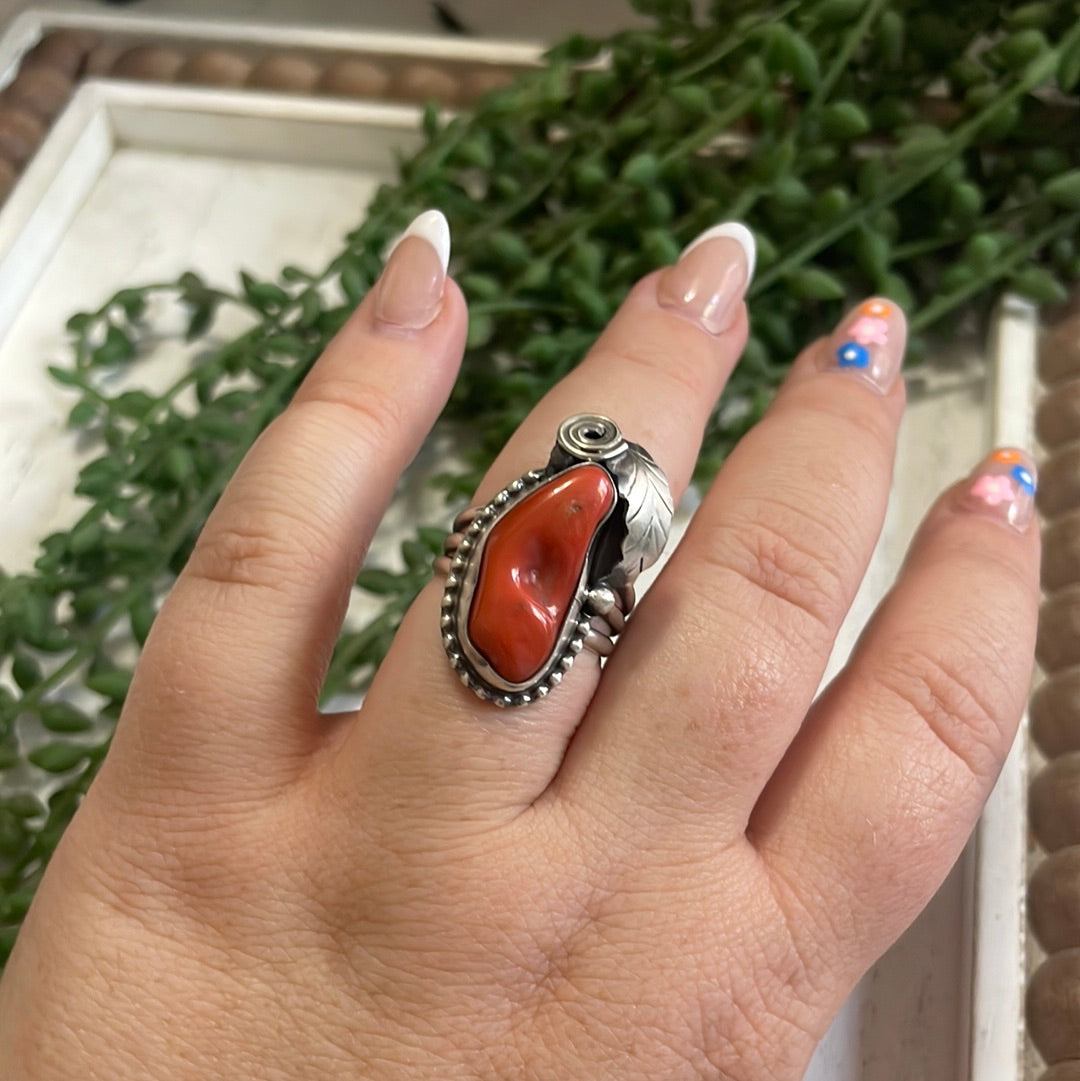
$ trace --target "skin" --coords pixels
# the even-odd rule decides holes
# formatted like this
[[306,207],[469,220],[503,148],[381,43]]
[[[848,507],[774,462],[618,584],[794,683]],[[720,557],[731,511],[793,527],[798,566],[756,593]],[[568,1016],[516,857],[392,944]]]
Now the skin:
[[[805,350],[764,421],[736,448],[664,573],[642,601],[603,676],[586,656],[553,695],[527,710],[504,714],[466,692],[448,669],[438,638],[439,583],[418,597],[360,713],[324,718],[315,703],[353,577],[396,483],[448,396],[463,348],[467,312],[457,287],[448,281],[437,317],[420,329],[389,328],[376,318],[377,286],[240,468],[153,628],[108,760],[53,858],[0,987],[0,1058],[9,1079],[304,1079],[796,1081],[852,985],[923,908],[958,856],[1005,758],[1028,690],[1037,606],[1038,536],[971,509],[953,489],[931,509],[900,576],[843,671],[815,702],[816,685],[881,527],[903,401],[902,380],[884,395],[850,375],[822,370],[824,341]],[[535,410],[494,465],[480,498],[546,458],[559,420],[583,409],[604,412],[656,456],[678,494],[687,484],[707,416],[747,338],[746,308],[719,334],[658,305],[656,274],[640,282],[590,355]]]

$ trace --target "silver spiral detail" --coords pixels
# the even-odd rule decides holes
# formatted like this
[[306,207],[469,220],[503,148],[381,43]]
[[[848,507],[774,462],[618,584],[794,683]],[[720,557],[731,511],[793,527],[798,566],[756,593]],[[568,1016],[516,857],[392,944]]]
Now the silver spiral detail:
[[579,459],[602,460],[613,458],[625,452],[628,447],[618,426],[609,418],[596,414],[579,414],[566,419],[560,427],[558,434],[558,445],[567,453]]

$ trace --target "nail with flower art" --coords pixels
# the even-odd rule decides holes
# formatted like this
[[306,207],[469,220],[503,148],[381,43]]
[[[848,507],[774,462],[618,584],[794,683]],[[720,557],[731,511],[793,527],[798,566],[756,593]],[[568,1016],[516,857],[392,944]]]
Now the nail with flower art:
[[1021,532],[1025,531],[1034,518],[1037,474],[1033,460],[1024,452],[1015,448],[1001,448],[994,451],[977,467],[965,489],[963,503],[965,509],[986,514],[1004,522]]
[[874,298],[862,303],[847,314],[829,340],[822,359],[822,368],[854,376],[882,393],[887,392],[895,381],[901,367],[906,339],[906,323],[902,311],[890,301]]

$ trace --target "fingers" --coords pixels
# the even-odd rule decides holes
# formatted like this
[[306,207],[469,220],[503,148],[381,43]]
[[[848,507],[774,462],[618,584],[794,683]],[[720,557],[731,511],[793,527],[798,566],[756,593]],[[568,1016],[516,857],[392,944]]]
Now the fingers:
[[[490,470],[476,498],[481,503],[513,479],[547,461],[560,423],[570,415],[593,411],[614,419],[627,439],[645,446],[666,473],[677,500],[689,480],[709,414],[745,342],[747,327],[743,296],[752,268],[753,242],[745,228],[728,225],[709,232],[689,247],[675,266],[641,280],[584,361],[538,404]],[[459,814],[460,800],[481,799],[511,810],[527,804],[545,787],[560,762],[567,739],[579,721],[595,686],[598,669],[593,655],[583,653],[560,686],[545,699],[521,709],[501,711],[464,688],[450,668],[441,644],[439,622],[442,582],[436,581],[417,599],[368,694],[371,723],[360,723],[344,761],[345,774],[355,774],[357,756],[398,763],[372,772],[395,777],[396,791],[401,792],[400,769],[432,803],[431,789],[444,787],[454,795],[447,805]]]
[[906,335],[903,314],[887,301],[869,300],[850,311],[830,339],[818,342],[800,357],[762,422],[741,441],[725,464],[674,556],[640,605],[607,670],[589,718],[575,739],[552,793],[596,813],[623,816],[631,806],[647,832],[653,822],[661,845],[674,814],[691,830],[699,828],[709,844],[740,835],[764,785],[795,734],[818,688],[836,635],[870,560],[884,516],[905,393],[899,376]]
[[843,963],[852,979],[866,968],[917,914],[947,874],[966,841],[1010,747],[1028,690],[1034,646],[1038,591],[1039,537],[1033,522],[1034,467],[1025,455],[1007,450],[992,456],[938,502],[920,531],[898,581],[865,632],[849,662],[818,703],[754,811],[750,832],[789,911],[798,912],[796,932],[822,965]]
[[466,319],[462,296],[446,276],[450,238],[443,215],[429,211],[412,225],[392,253],[380,280],[313,368],[290,405],[253,446],[216,507],[153,630],[132,691],[132,724],[155,730],[139,734],[169,754],[212,759],[232,769],[222,747],[256,755],[276,768],[293,769],[317,735],[316,705],[325,665],[340,626],[351,583],[404,467],[412,459],[449,394],[462,354]]

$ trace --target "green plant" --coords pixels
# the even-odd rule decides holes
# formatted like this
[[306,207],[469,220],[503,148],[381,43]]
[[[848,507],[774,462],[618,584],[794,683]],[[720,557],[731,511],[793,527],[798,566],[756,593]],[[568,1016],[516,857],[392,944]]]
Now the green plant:
[[[1005,285],[1041,301],[1058,301],[1080,273],[1080,143],[1075,138],[1080,61],[1080,18],[1073,0],[994,5],[964,0],[941,14],[937,0],[793,0],[764,7],[758,0],[720,1],[707,25],[695,27],[687,0],[637,0],[656,28],[624,32],[602,42],[573,37],[551,51],[545,66],[490,96],[471,114],[443,123],[434,107],[425,111],[426,146],[402,165],[399,183],[382,190],[338,256],[319,274],[287,266],[275,282],[242,277],[235,290],[213,288],[196,276],[121,291],[96,310],[70,319],[75,363],[52,374],[79,393],[69,425],[101,442],[103,454],[81,471],[76,489],[90,504],[72,530],[45,538],[33,574],[0,578],[0,854],[0,927],[9,947],[50,854],[101,760],[158,603],[184,562],[205,517],[251,441],[288,400],[311,363],[377,276],[384,247],[416,212],[433,205],[448,213],[455,238],[455,271],[472,304],[464,370],[439,426],[462,448],[459,467],[433,479],[456,504],[472,490],[488,461],[543,392],[578,361],[636,277],[672,259],[696,232],[724,218],[746,219],[760,241],[750,344],[707,434],[698,476],[706,479],[764,407],[798,344],[831,324],[845,299],[883,292],[913,312],[913,351],[922,350],[922,330],[985,311]],[[365,569],[358,583],[385,603],[374,622],[341,635],[326,691],[364,687],[439,547],[443,529],[433,522],[403,544],[401,569]],[[182,376],[162,394],[131,388],[158,332],[146,313],[165,298],[183,307],[190,341],[203,344]],[[248,330],[225,344],[213,338],[218,311],[228,304],[248,314]],[[47,801],[36,795],[46,774],[54,777]],[[111,390],[120,372],[128,389]]]

